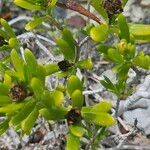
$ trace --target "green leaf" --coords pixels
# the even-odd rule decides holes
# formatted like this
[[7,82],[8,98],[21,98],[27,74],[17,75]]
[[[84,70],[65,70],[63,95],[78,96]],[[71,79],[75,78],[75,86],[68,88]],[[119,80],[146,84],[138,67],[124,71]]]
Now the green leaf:
[[121,39],[126,39],[128,43],[130,40],[130,36],[128,24],[127,25],[126,18],[125,19],[124,15],[120,14],[118,18],[118,23],[120,30],[120,35]]
[[31,86],[35,95],[38,100],[40,100],[41,97],[43,93],[44,89],[43,90],[43,85],[41,80],[37,78],[32,78],[31,82]]
[[82,137],[84,133],[84,131],[82,127],[80,126],[75,125],[71,125],[69,128],[71,133],[75,136],[78,137]]
[[60,78],[66,78],[72,75],[75,75],[76,73],[76,68],[74,67],[70,67],[67,71],[58,73],[57,76]]
[[102,6],[102,0],[91,0],[90,2],[91,4],[100,15],[104,18],[107,23],[109,22],[109,19],[106,11]]
[[107,37],[108,35],[108,26],[104,24],[100,24],[102,25],[99,25],[95,27],[92,28],[90,32],[90,35],[92,39],[96,42],[104,41]]
[[13,37],[16,38],[16,36],[13,31],[11,27],[10,26],[7,21],[1,18],[0,21],[2,25],[4,28],[4,29],[9,36],[9,37]]
[[52,96],[50,91],[46,90],[45,90],[41,98],[42,102],[48,107],[52,107],[54,103],[53,100],[54,102],[54,100]]
[[[111,115],[107,113],[102,111],[98,111],[98,109],[91,106],[89,107],[83,107],[81,111],[81,114],[83,118],[94,123],[95,124],[103,126],[110,126],[114,125],[115,121],[115,120],[112,115]],[[107,109],[106,107],[106,109],[105,112]]]
[[43,85],[45,81],[46,71],[43,65],[39,65],[38,63],[36,70],[36,72],[35,77],[39,78],[42,82],[43,80]]
[[111,115],[107,113],[100,113],[96,114],[96,115],[92,121],[94,123],[98,125],[107,126],[111,126],[115,124],[115,120],[112,115]]
[[74,51],[75,54],[75,41],[73,37],[73,34],[66,28],[64,28],[63,31],[63,38],[69,45]]
[[26,62],[29,66],[30,67],[31,66],[32,70],[34,67],[35,69],[37,65],[37,61],[35,57],[32,52],[28,49],[25,49],[25,58]]
[[107,89],[113,92],[117,91],[116,90],[115,86],[110,80],[110,79],[105,76],[104,75],[104,80],[101,80],[100,83]]
[[93,68],[93,64],[91,58],[89,58],[87,59],[81,60],[76,63],[78,64],[76,64],[78,68],[83,69],[92,69]]
[[6,96],[1,96],[0,94],[0,106],[4,106],[9,104],[12,103],[12,99],[10,97]]
[[8,43],[9,43],[10,48],[14,49],[12,48],[18,48],[19,46],[19,40],[18,42],[17,38],[13,38],[15,37],[11,38],[10,38]]
[[97,44],[96,49],[101,53],[103,53],[107,55],[108,53],[108,49],[111,48],[110,46],[102,44],[98,45]]
[[109,112],[111,107],[111,103],[108,103],[110,102],[103,100],[105,101],[102,101],[98,104],[94,105],[96,106],[82,107],[81,113],[82,117],[98,125],[106,126],[110,126],[114,124],[115,123],[115,119],[108,113],[106,112]]
[[[12,84],[12,80],[10,76],[9,75],[5,73],[4,76],[4,82],[3,82],[6,86],[10,88]],[[7,91],[7,90],[6,89],[6,91]]]
[[27,23],[25,27],[26,30],[29,31],[33,30],[35,28],[40,25],[40,24],[48,19],[47,17],[39,17],[37,18],[36,18],[33,20]]
[[25,62],[23,66],[24,70],[24,75],[25,81],[28,85],[31,81],[32,77],[33,77],[32,72],[31,73],[29,68],[31,67],[29,66],[28,66]]
[[6,32],[0,29],[0,37],[1,35],[4,39],[9,40],[10,37],[9,36]]
[[22,129],[24,133],[29,134],[30,134],[30,132],[36,121],[36,119],[37,119],[39,114],[37,108],[35,107],[34,109],[28,116],[21,124],[21,129]]
[[37,5],[32,3],[25,0],[14,0],[14,2],[16,5],[25,9],[32,10],[42,10],[43,7],[42,6],[37,4]]
[[0,51],[12,50],[11,49],[9,45],[8,45],[4,45],[0,47]]
[[52,0],[49,2],[48,9],[52,9],[56,4],[57,0]]
[[25,49],[25,59],[27,64],[30,71],[31,72],[35,72],[37,65],[37,61],[35,57],[32,52],[28,49]]
[[75,52],[73,48],[72,50],[72,47],[68,44],[70,43],[66,43],[68,42],[63,39],[56,39],[56,42],[64,56],[67,60],[69,60],[73,61],[75,58]]
[[145,69],[150,69],[150,56],[149,55],[145,55],[143,52],[139,52],[137,56],[133,59],[133,63],[136,67],[137,66],[141,67]]
[[72,104],[73,107],[82,108],[82,107],[84,103],[84,97],[81,91],[77,89],[77,90],[74,91],[71,96]]
[[0,108],[0,113],[11,113],[16,111],[20,109],[24,106],[24,103],[19,103],[15,104],[11,104],[1,107]]
[[19,75],[21,79],[24,79],[24,74],[23,65],[23,61],[16,51],[17,50],[12,50],[10,56],[11,56],[11,60],[15,69]]
[[67,90],[70,95],[72,95],[73,92],[78,89],[78,90],[82,91],[83,90],[83,86],[81,80],[80,82],[79,78],[74,75],[70,76],[72,77],[69,77],[67,84]]
[[0,83],[0,95],[8,95],[9,93],[9,88],[6,84],[2,83]]
[[55,106],[60,106],[64,100],[64,96],[62,92],[56,90],[52,92],[51,95],[53,99],[54,105]]
[[50,75],[59,71],[59,67],[58,67],[57,63],[51,63],[53,64],[48,64],[44,66],[44,67],[46,71],[46,75]]
[[127,64],[123,64],[119,66],[121,67],[118,67],[117,73],[119,80],[124,81],[127,79],[129,70],[130,69],[130,65],[126,63]]
[[99,112],[109,112],[112,106],[110,102],[105,100],[102,100],[102,101],[94,106],[93,105],[92,111]]
[[36,103],[34,103],[36,102],[32,100],[34,99],[30,99],[29,102],[27,102],[21,110],[10,120],[10,125],[17,125],[23,121],[33,110],[35,106]]
[[74,134],[69,133],[67,136],[67,141],[66,150],[79,150],[80,140],[80,138],[76,136],[72,135]]
[[133,35],[135,39],[135,40],[145,42],[150,42],[150,25],[138,24],[129,24],[129,28],[132,35],[133,33]]
[[66,92],[66,87],[64,85],[60,84],[58,84],[58,87],[57,85],[56,90],[63,92],[63,93]]
[[3,121],[0,125],[0,135],[2,135],[5,131],[6,133],[6,131],[9,127],[8,122],[9,124],[9,119],[7,119]]
[[129,0],[122,0],[123,6],[125,6],[128,1]]
[[47,120],[58,120],[65,119],[65,117],[68,111],[68,109],[64,107],[52,107],[50,108],[44,108],[39,110],[39,113]]
[[49,107],[56,106],[54,107],[59,106],[60,106],[64,100],[64,96],[63,93],[57,90],[50,92],[49,91],[45,91],[43,95],[42,96],[42,100],[44,103],[44,105],[45,103],[47,107]]
[[122,63],[124,61],[121,55],[118,50],[110,48],[108,50],[108,58],[113,61],[117,63]]

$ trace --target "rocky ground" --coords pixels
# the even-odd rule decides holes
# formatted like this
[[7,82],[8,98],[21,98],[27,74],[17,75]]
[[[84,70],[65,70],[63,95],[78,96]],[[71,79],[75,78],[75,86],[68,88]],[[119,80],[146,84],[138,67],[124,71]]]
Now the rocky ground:
[[[150,120],[149,116],[150,112],[150,104],[149,99],[140,99],[138,103],[134,107],[127,111],[121,116],[119,121],[120,125],[121,134],[115,134],[119,131],[115,127],[108,129],[112,135],[102,141],[103,149],[108,149],[114,147],[114,150],[119,149],[143,150],[142,149],[150,150],[150,141],[149,137],[150,133]],[[63,150],[65,146],[65,136],[67,132],[67,127],[66,122],[49,123],[42,119],[44,118],[39,118],[30,136],[24,136],[22,139],[19,134],[12,129],[8,130],[5,134],[0,137],[0,150],[14,150],[19,149],[28,150],[32,149],[37,150]],[[36,34],[39,35],[39,41],[35,41],[35,36],[31,33],[26,32],[23,27],[26,22],[32,18],[30,12],[22,10],[13,5],[11,0],[0,0],[0,17],[5,18],[13,27],[18,37],[21,41],[23,46],[26,42],[28,47],[28,48],[32,49],[37,58],[39,62],[44,63],[60,60],[62,57],[55,55],[53,49],[55,46],[55,42],[53,41],[53,37],[59,35],[57,31],[51,32],[47,32],[49,33],[46,37],[44,31],[40,31]],[[100,90],[94,94],[88,96],[89,98],[89,104],[95,103],[95,98],[98,102],[98,100],[103,98],[112,101],[115,107],[116,97],[105,90],[99,83],[99,81],[103,75],[108,76],[111,80],[115,80],[115,76],[111,69],[112,65],[111,65],[99,58],[95,52],[89,53],[93,59],[95,63],[95,67],[92,72],[88,72],[88,90]],[[127,18],[129,22],[150,24],[150,0],[129,0],[129,1],[124,11],[124,13]],[[135,86],[138,93],[140,87],[144,87],[147,83],[149,87],[146,91],[150,92],[150,72],[148,71],[140,70],[140,74],[132,70],[129,75],[130,77],[128,82]],[[72,28],[74,30],[85,25],[86,21],[83,17],[75,13],[71,13],[62,9],[56,9],[55,12],[58,18],[67,18],[67,22]],[[150,54],[150,43],[146,44],[141,43],[137,45],[137,50],[143,50],[145,53]],[[58,80],[55,76],[47,79],[47,85],[51,89],[55,88],[56,85],[53,83]],[[45,24],[49,31],[53,30],[49,25]],[[121,101],[121,105],[122,107],[126,101]],[[47,51],[47,47],[51,47],[50,51]],[[82,55],[85,55],[84,51]],[[0,118],[1,121],[4,118]],[[89,50],[91,48],[88,46]],[[79,71],[79,76],[81,76]]]

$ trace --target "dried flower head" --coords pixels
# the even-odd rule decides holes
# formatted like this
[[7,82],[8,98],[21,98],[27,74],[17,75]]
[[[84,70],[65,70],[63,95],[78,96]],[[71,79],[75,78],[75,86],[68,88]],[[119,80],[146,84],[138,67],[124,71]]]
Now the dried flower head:
[[69,63],[69,61],[68,60],[64,60],[59,62],[58,61],[58,65],[61,71],[65,71],[64,72],[68,70],[73,64]]
[[24,100],[27,96],[27,90],[21,85],[14,85],[10,90],[10,94],[9,95],[14,101],[18,102]]
[[122,4],[121,0],[103,0],[103,6],[106,10],[109,18],[111,19],[114,15],[121,13],[123,11]]
[[72,108],[67,114],[66,116],[68,124],[69,125],[75,124],[80,122],[82,118],[81,115],[80,110],[76,108]]

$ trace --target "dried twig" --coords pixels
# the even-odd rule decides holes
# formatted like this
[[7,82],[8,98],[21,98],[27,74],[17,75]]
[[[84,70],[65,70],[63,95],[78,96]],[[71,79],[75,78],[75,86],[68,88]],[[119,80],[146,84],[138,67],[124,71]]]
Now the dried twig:
[[93,20],[97,22],[98,23],[102,23],[102,21],[92,13],[86,9],[81,5],[78,3],[71,0],[69,0],[66,4],[57,2],[56,5],[59,7],[63,7],[61,8],[73,10],[87,17],[88,17]]

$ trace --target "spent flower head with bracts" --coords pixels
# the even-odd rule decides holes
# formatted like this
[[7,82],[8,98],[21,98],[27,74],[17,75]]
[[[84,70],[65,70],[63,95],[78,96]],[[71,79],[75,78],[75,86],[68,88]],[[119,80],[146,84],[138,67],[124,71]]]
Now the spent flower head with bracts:
[[66,71],[71,67],[73,66],[73,63],[71,63],[67,60],[63,60],[63,61],[58,62],[58,67],[59,65],[60,70],[65,72]]
[[111,19],[113,16],[122,12],[123,12],[122,0],[103,0],[103,7],[105,8],[109,18]]
[[19,85],[14,85],[10,90],[9,96],[14,100],[14,101],[19,102],[23,100],[28,96],[26,88],[22,85],[21,85],[17,84]]

